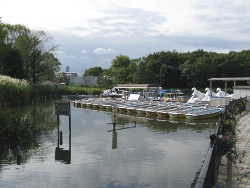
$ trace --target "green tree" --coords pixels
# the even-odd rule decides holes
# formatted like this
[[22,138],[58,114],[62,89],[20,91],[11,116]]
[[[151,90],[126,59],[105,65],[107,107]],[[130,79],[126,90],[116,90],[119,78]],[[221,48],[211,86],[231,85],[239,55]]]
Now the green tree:
[[122,55],[118,55],[120,56],[116,56],[116,58],[112,60],[111,64],[111,68],[112,78],[114,83],[118,83],[122,84],[130,82],[129,81],[128,79],[129,75],[129,71],[130,59],[128,56]]
[[197,87],[198,81],[197,76],[199,72],[199,70],[198,66],[189,60],[185,61],[181,66],[180,64],[181,74],[181,78],[186,81],[187,85],[187,87],[191,88],[193,87]]
[[100,67],[95,67],[91,68],[87,70],[86,69],[83,75],[84,76],[97,76],[97,77],[101,75],[103,71],[104,70]]
[[36,31],[34,32],[30,32],[27,34],[22,34],[18,36],[15,40],[15,46],[20,52],[22,56],[24,63],[24,67],[26,79],[30,81],[34,84],[40,81],[44,78],[46,78],[48,67],[50,68],[50,73],[51,75],[53,70],[54,72],[59,70],[60,62],[54,55],[53,53],[56,49],[58,47],[50,44],[51,40],[51,36],[50,38],[45,32],[41,31]]
[[101,75],[99,75],[98,80],[98,84],[103,87],[111,87],[109,88],[114,87],[111,85],[113,85],[111,69],[103,69],[103,71]]
[[43,56],[43,62],[41,62],[40,67],[37,71],[37,73],[41,78],[43,80],[48,80],[53,82],[55,80],[56,76],[56,75],[60,70],[60,66],[61,64],[59,60],[55,57],[53,53],[49,52],[44,52],[42,56]]
[[5,52],[3,55],[2,61],[1,64],[0,74],[6,75],[11,77],[21,79],[25,78],[24,75],[23,66],[23,62],[20,54],[18,50],[12,48],[8,45],[6,45]]
[[134,83],[143,84],[148,82],[146,82],[147,78],[147,75],[145,67],[146,67],[146,62],[145,57],[141,57],[143,58],[138,58],[136,62],[137,68],[135,73],[134,74],[134,78],[133,76]]

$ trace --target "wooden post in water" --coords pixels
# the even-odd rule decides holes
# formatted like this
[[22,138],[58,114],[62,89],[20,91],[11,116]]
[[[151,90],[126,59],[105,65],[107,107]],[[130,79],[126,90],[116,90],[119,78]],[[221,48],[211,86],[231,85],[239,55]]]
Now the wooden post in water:
[[64,144],[63,143],[62,131],[60,131],[60,145]]
[[58,132],[57,130],[58,134],[58,143],[57,141],[58,144],[57,145],[59,149],[59,138],[60,140],[59,135],[59,130],[60,132],[59,127],[59,115],[57,115],[57,124]]
[[21,163],[21,151],[20,146],[17,146],[17,165],[20,165]]
[[17,156],[21,156],[21,151],[20,146],[17,146]]

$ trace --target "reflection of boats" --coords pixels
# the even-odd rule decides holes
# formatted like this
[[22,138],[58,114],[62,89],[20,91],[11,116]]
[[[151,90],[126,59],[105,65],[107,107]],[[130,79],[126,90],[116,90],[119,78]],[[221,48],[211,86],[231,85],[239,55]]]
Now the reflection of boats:
[[214,117],[216,118],[201,119],[186,119],[185,123],[188,124],[204,124],[213,123],[217,123],[218,121],[218,117]]
[[221,111],[221,109],[219,108],[206,108],[208,109],[204,109],[200,111],[194,112],[196,113],[192,113],[186,114],[186,118],[189,119],[204,119],[218,117],[220,115]]

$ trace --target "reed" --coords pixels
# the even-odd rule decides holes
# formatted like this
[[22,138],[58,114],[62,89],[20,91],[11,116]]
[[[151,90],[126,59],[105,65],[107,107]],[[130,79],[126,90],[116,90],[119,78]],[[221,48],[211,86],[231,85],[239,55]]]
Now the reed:
[[102,93],[103,88],[93,87],[79,87],[75,86],[73,87],[69,87],[67,93],[69,95],[75,95],[76,93],[84,95],[100,95],[101,91]]
[[37,143],[36,139],[34,136],[34,132],[40,132],[41,130],[40,126],[35,122],[31,122],[30,120],[19,113],[14,113],[8,110],[4,109],[0,109],[1,116],[0,117],[0,138],[1,146],[4,147],[14,148],[19,145],[22,146],[29,147],[32,145],[36,145]]

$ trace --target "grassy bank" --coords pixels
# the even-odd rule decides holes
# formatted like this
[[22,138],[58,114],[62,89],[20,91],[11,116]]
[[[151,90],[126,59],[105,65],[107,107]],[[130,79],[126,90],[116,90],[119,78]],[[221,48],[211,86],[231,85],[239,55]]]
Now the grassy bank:
[[14,105],[18,104],[29,103],[32,101],[36,101],[47,98],[59,98],[63,95],[74,95],[77,93],[85,95],[99,95],[103,89],[102,88],[82,87],[72,87],[49,85],[44,85],[40,84],[34,85],[29,84],[26,80],[22,80],[13,78],[6,76],[0,76],[0,105],[3,106],[7,104],[8,105]]

